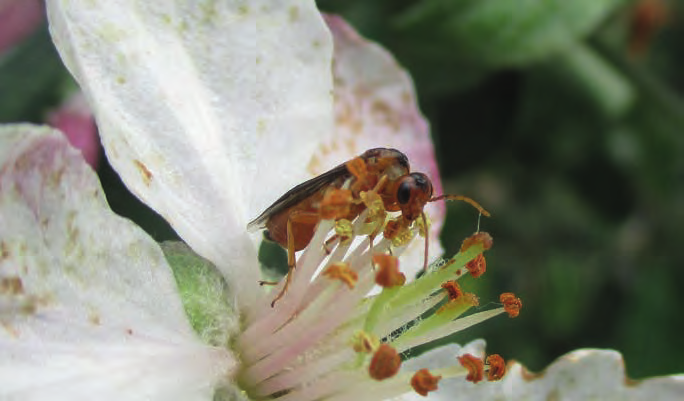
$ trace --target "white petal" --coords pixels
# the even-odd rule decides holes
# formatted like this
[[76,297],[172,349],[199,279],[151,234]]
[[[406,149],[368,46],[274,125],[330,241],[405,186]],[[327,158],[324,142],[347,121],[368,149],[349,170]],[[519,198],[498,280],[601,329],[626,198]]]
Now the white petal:
[[[379,46],[362,38],[342,18],[326,15],[326,21],[332,32],[335,46],[333,73],[335,81],[335,134],[331,141],[323,144],[316,153],[309,167],[311,174],[319,174],[333,166],[357,156],[367,149],[378,147],[396,148],[408,156],[412,170],[425,173],[432,179],[436,196],[443,193],[428,124],[418,108],[412,81],[407,72],[399,66],[390,53]],[[443,251],[439,241],[439,236],[445,215],[445,207],[443,201],[426,205],[425,212],[432,221],[429,254],[431,260],[441,255]],[[424,265],[424,238],[415,240],[402,255],[402,269],[411,279]]]
[[540,375],[529,374],[520,364],[515,363],[505,377],[502,386],[491,386],[497,390],[488,394],[503,396],[509,399],[547,400],[551,398],[573,401],[593,399],[605,401],[653,400],[681,400],[684,393],[684,375],[655,378],[639,381],[630,380],[625,376],[624,362],[619,352],[608,350],[585,349],[572,352],[560,358],[552,364]]
[[246,224],[285,191],[305,179],[305,167],[318,142],[332,132],[332,79],[330,69],[332,50],[330,35],[313,1],[289,0],[220,1],[208,2],[190,1],[92,0],[86,2],[61,0],[47,2],[53,37],[67,66],[76,77],[92,103],[108,158],[132,191],[167,219],[186,242],[228,274],[231,281],[240,279],[249,288],[256,288],[256,254],[245,232]]
[[184,313],[170,269],[156,243],[132,223],[115,215],[109,210],[97,178],[78,152],[70,147],[60,133],[44,128],[22,125],[0,127],[0,400],[74,400],[87,399],[110,400],[210,400],[214,384],[225,377],[234,362],[228,352],[203,345],[194,334]]
[[[474,384],[461,379],[440,381],[438,390],[430,394],[431,400],[452,400],[458,395],[459,399],[488,400],[507,400],[546,401],[550,399],[568,401],[598,400],[605,401],[632,401],[680,400],[684,391],[684,375],[660,377],[637,381],[629,379],[625,376],[624,361],[617,351],[588,349],[575,351],[560,358],[548,367],[544,372],[535,375],[516,362],[508,365],[508,372],[501,382],[482,382]],[[402,369],[434,368],[447,365],[447,356],[459,350],[452,345],[448,352],[443,352],[447,347],[438,348],[405,363]],[[469,352],[481,357],[484,345],[481,341],[468,344],[476,348],[469,350],[461,350],[459,354]],[[424,400],[425,398],[415,394],[406,394],[400,400]]]

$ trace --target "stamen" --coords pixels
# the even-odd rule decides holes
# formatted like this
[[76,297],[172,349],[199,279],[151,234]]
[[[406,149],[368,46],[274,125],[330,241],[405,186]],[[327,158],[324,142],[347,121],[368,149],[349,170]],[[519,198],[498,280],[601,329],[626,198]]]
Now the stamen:
[[372,358],[369,368],[369,373],[372,378],[379,381],[387,379],[395,375],[399,371],[401,363],[401,359],[397,351],[389,345],[383,343],[378,348]]
[[382,230],[385,223],[387,214],[382,199],[376,191],[369,191],[367,192],[361,192],[360,195],[362,201],[366,207],[368,213],[360,230],[358,235],[370,235],[374,236]]
[[[405,332],[399,337],[392,342],[396,349],[401,352],[416,346],[430,342],[466,329],[505,312],[503,308],[494,309],[472,314],[440,325],[435,324],[430,330],[423,330],[423,335],[417,335],[411,332],[412,328]],[[418,327],[422,326],[423,321]]]
[[512,293],[502,293],[500,296],[500,302],[503,303],[505,311],[508,313],[511,318],[517,317],[522,306],[522,301],[518,298]]
[[409,222],[401,216],[397,217],[399,218],[388,221],[383,233],[384,237],[392,241],[392,246],[399,247],[407,245],[414,238],[414,231],[410,229],[410,222]]
[[351,289],[353,289],[358,279],[358,276],[356,272],[350,268],[348,264],[343,262],[335,262],[328,267],[323,273],[323,275],[331,279],[336,279],[341,281],[347,285]]
[[483,250],[488,250],[492,247],[493,243],[493,239],[488,233],[484,232],[478,232],[467,238],[463,242],[459,251],[463,252],[467,250],[471,247],[478,244],[483,246]]
[[384,254],[373,255],[373,263],[376,269],[375,283],[384,288],[391,288],[397,286],[402,286],[406,281],[406,277],[399,269],[399,264],[398,260],[395,256]]
[[421,369],[415,373],[411,380],[411,385],[416,392],[422,396],[427,396],[428,392],[432,391],[436,391],[438,388],[438,383],[442,376],[434,376],[426,369]]
[[353,225],[349,220],[345,219],[340,219],[335,222],[335,227],[334,229],[336,234],[344,241],[350,240],[353,236]]
[[506,365],[504,359],[500,355],[496,354],[492,354],[486,358],[486,362],[489,366],[488,373],[488,381],[497,381],[501,379],[505,375],[506,371]]
[[361,330],[356,332],[352,340],[352,345],[355,352],[360,353],[371,353],[376,351],[380,345],[380,340],[375,336],[365,331]]
[[486,272],[486,261],[484,255],[480,252],[475,258],[468,262],[465,266],[468,271],[473,278],[477,278]]
[[471,382],[476,383],[483,380],[484,376],[484,363],[482,359],[476,357],[471,354],[465,354],[457,358],[461,365],[467,369],[469,373],[466,377],[466,380]]
[[458,284],[455,280],[449,280],[441,285],[441,289],[442,288],[447,292],[449,300],[452,301],[457,299],[463,295],[463,293]]

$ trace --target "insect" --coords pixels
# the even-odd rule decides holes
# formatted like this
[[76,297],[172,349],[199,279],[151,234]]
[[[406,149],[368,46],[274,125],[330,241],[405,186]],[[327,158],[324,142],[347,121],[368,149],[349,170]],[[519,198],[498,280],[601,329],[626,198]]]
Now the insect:
[[[489,216],[488,212],[470,198],[458,195],[443,195],[433,198],[433,187],[431,181],[425,174],[417,172],[411,173],[408,158],[399,150],[387,148],[375,148],[366,151],[361,155],[295,187],[283,195],[247,226],[250,231],[266,228],[268,236],[287,250],[289,270],[284,287],[274,300],[272,306],[285,294],[291,278],[292,270],[296,268],[295,252],[304,249],[312,239],[317,225],[321,218],[321,207],[323,199],[330,189],[341,189],[348,180],[352,196],[357,200],[359,192],[374,190],[382,200],[385,210],[392,212],[402,212],[398,225],[407,227],[420,217],[427,223],[423,208],[427,203],[442,200],[462,200],[471,204],[485,216]],[[343,216],[337,216],[351,221],[360,215],[366,208],[364,202],[348,202],[348,207]],[[425,235],[425,269],[427,264],[428,235]],[[393,229],[388,227],[383,234],[387,237],[391,236]],[[261,284],[277,284],[267,282]]]

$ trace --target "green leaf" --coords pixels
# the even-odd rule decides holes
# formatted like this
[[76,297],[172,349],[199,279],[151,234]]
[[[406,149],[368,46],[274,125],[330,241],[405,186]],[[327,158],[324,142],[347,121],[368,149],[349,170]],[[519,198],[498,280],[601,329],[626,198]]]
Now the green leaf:
[[485,66],[518,66],[533,62],[565,49],[594,30],[601,21],[617,6],[625,4],[625,0],[472,0],[426,0],[406,11],[397,21],[406,38],[412,38],[416,45],[421,43],[427,48],[451,49],[454,57]]

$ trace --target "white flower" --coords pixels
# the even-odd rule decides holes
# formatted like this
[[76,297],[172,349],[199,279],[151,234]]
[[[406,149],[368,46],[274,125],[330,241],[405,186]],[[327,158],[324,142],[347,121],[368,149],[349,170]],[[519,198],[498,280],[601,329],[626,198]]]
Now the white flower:
[[[51,29],[62,56],[92,105],[108,157],[130,189],[169,221],[181,237],[199,254],[211,261],[225,278],[236,314],[225,317],[228,342],[214,346],[201,342],[188,323],[170,270],[158,246],[136,226],[110,213],[94,174],[54,131],[27,126],[11,126],[0,129],[0,399],[16,400],[211,400],[218,388],[220,397],[290,400],[342,399],[375,400],[410,393],[412,372],[427,366],[444,377],[436,396],[470,393],[477,400],[484,394],[539,394],[510,375],[509,386],[467,383],[455,356],[464,352],[481,353],[482,342],[471,344],[472,351],[448,347],[432,351],[427,357],[409,360],[395,377],[380,382],[371,378],[370,356],[353,350],[366,346],[373,352],[382,338],[400,351],[456,331],[503,311],[497,308],[452,321],[461,311],[447,311],[448,319],[425,319],[400,332],[395,331],[443,299],[440,275],[458,276],[457,269],[483,249],[481,243],[462,253],[452,266],[427,275],[409,285],[383,291],[378,297],[363,298],[372,286],[371,256],[366,243],[343,256],[340,244],[330,259],[348,261],[360,277],[354,288],[314,273],[325,258],[322,243],[332,223],[322,222],[309,248],[300,256],[291,288],[274,309],[258,283],[257,238],[246,232],[246,224],[283,192],[305,179],[376,145],[404,148],[412,159],[434,164],[427,130],[415,108],[409,79],[383,51],[360,40],[338,19],[327,20],[335,37],[335,82],[331,73],[333,39],[312,1],[204,1],[58,0],[47,2]],[[401,260],[402,269],[422,266],[422,242],[416,241]],[[430,205],[434,221],[433,234],[439,232],[440,205]],[[565,389],[565,381],[545,382],[544,389]],[[413,166],[436,177],[433,165]],[[377,254],[389,245],[381,242],[374,249]],[[436,240],[429,254],[440,254]],[[595,388],[604,388],[588,382],[588,395]],[[569,368],[570,376],[583,373]]]

